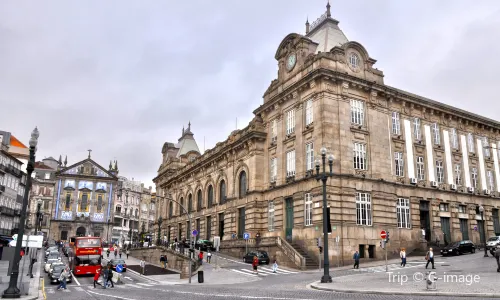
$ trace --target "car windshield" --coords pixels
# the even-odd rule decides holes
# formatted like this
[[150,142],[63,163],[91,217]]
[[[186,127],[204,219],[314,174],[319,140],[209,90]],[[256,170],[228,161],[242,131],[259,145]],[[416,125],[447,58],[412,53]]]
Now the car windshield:
[[54,272],[60,272],[66,267],[63,265],[56,265],[52,267],[53,271]]
[[498,239],[498,237],[492,237],[487,240],[489,241],[497,241]]
[[267,255],[267,253],[265,252],[259,252],[258,255],[258,257],[266,257]]
[[113,260],[110,262],[114,265],[123,264],[125,264],[125,261],[123,260]]
[[48,259],[47,262],[49,264],[51,264],[58,261],[58,259],[52,258],[50,259]]
[[449,246],[456,247],[454,246],[459,246],[460,244],[460,242],[455,242],[453,243]]

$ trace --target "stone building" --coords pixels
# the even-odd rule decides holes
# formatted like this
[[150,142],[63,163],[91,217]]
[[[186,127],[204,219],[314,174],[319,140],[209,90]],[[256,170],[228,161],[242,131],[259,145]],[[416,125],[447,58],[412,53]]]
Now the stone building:
[[140,229],[139,224],[139,212],[141,197],[143,190],[143,184],[139,181],[130,180],[125,177],[121,176],[118,179],[118,185],[115,196],[114,207],[114,215],[113,228],[112,241],[121,245],[127,244],[131,242],[138,242]]
[[[42,231],[45,237],[49,237],[51,213],[53,209],[55,195],[56,173],[62,165],[61,158],[58,161],[51,157],[35,163],[34,170],[32,174],[32,186],[30,190],[30,195],[28,207],[28,212],[26,226],[27,231],[31,234],[35,234],[35,227],[38,221],[39,226],[38,231]],[[38,200],[42,201],[40,209],[42,219],[37,219]]]
[[0,149],[0,235],[6,235],[10,236],[15,233],[16,233],[19,228],[19,221],[22,207],[26,181],[26,174],[21,170],[22,166],[22,162],[13,156],[8,152],[4,149]]
[[88,158],[67,167],[67,161],[56,173],[56,191],[55,204],[52,210],[52,219],[50,223],[50,237],[55,240],[67,240],[73,236],[85,236],[90,235],[103,237],[103,240],[112,235],[109,232],[109,223],[112,219],[113,207],[113,194],[117,186],[118,178],[118,168],[110,168],[107,170],[91,159],[90,152]]
[[[312,24],[306,23],[305,34],[291,33],[282,40],[275,54],[279,68],[278,75],[264,93],[262,104],[254,110],[254,118],[246,128],[232,132],[227,139],[201,155],[190,130],[182,135],[177,144],[165,143],[162,149],[162,163],[154,180],[158,191],[164,191],[168,198],[162,212],[169,239],[189,236],[189,222],[178,203],[190,209],[194,228],[199,230],[201,238],[211,239],[215,235],[222,237],[222,243],[230,243],[232,238],[241,238],[244,232],[285,239],[295,248],[301,248],[313,257],[318,255],[316,240],[322,233],[322,187],[315,177],[315,162],[323,147],[334,156],[333,175],[327,182],[327,202],[330,207],[332,231],[329,241],[329,254],[332,260],[339,257],[342,262],[350,261],[355,250],[359,250],[363,258],[381,258],[382,252],[379,247],[381,229],[390,232],[389,252],[405,246],[410,252],[437,240],[449,242],[465,239],[480,243],[483,225],[478,206],[484,206],[485,236],[500,235],[499,211],[500,181],[499,155],[500,139],[500,123],[384,84],[384,73],[374,67],[376,62],[361,43],[349,40],[332,17],[329,4],[325,13]],[[192,148],[185,148],[187,140]]]
[[151,185],[149,188],[144,188],[144,184],[142,184],[142,193],[140,201],[139,220],[139,225],[140,233],[143,234],[143,239],[145,240],[151,237],[152,229],[152,225],[155,220],[155,216],[156,206],[152,196],[153,193]]

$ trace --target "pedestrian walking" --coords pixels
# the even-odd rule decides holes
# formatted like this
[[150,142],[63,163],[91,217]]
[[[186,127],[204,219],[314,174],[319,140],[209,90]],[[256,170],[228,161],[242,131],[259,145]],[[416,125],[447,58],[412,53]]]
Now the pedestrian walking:
[[165,256],[163,255],[161,255],[160,258],[160,263],[164,266],[162,267],[166,268]]
[[426,267],[426,270],[430,262],[432,265],[432,269],[435,269],[434,262],[434,258],[433,249],[431,248],[429,248],[429,250],[426,254],[425,260],[426,258],[427,262],[425,269]]
[[211,261],[212,253],[209,251],[208,250],[207,257],[207,262],[210,263]]
[[61,274],[59,278],[58,278],[60,283],[57,289],[58,290],[62,289],[66,289],[66,285],[67,279],[68,279],[70,275],[71,277],[70,273],[69,268],[66,266]]
[[119,255],[120,260],[122,257],[122,253],[121,249],[118,251]]
[[140,266],[142,271],[142,275],[146,274],[145,273],[145,261],[141,259],[140,264]]
[[354,263],[354,267],[352,268],[356,269],[359,269],[359,265],[360,255],[358,251],[355,251],[354,256],[353,254]]
[[111,265],[108,265],[108,276],[106,284],[107,286],[109,281],[110,283],[112,288],[114,288],[114,284],[112,280],[113,276],[113,272],[112,267]]
[[203,262],[203,258],[204,256],[203,251],[200,251],[199,255],[198,256],[198,260],[200,264],[200,266]]
[[109,247],[106,252],[107,254],[107,258],[109,258],[110,252]]
[[118,251],[115,247],[114,253],[115,259],[118,255]]
[[402,248],[400,252],[401,264],[402,267],[405,267],[406,263],[406,253],[405,248]]
[[126,250],[127,260],[129,257],[130,252],[129,249]]
[[106,289],[108,277],[109,271],[110,270],[106,267],[104,267],[103,270],[103,275],[102,273],[103,277],[103,289]]
[[101,275],[101,269],[98,269],[95,274],[94,277],[94,283],[93,281],[94,288],[96,288],[96,284],[99,285],[103,286],[98,282],[98,280]]
[[276,258],[274,258],[273,267],[272,265],[273,273],[277,273],[276,272],[278,268],[278,264]]
[[494,253],[495,259],[496,257],[497,267],[497,272],[500,272],[500,245],[497,245],[497,248],[495,252]]
[[257,270],[259,263],[258,257],[256,256],[255,255],[252,262],[253,272],[257,274],[258,274],[258,270]]

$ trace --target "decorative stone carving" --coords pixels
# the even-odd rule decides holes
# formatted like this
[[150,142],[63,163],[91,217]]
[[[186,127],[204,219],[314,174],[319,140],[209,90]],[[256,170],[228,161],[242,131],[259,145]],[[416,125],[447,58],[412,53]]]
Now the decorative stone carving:
[[292,94],[292,98],[295,98],[293,99],[297,98],[298,94],[297,90],[296,92],[295,90]]
[[315,81],[310,81],[309,83],[309,87],[312,88],[314,88],[316,85]]

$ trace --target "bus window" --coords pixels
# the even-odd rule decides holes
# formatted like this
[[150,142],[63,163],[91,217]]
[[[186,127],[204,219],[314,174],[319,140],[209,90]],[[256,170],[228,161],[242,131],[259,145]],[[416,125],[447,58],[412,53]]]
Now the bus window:
[[101,256],[99,255],[82,255],[80,256],[76,256],[75,259],[75,265],[78,266],[100,266],[101,264]]
[[92,239],[79,239],[78,238],[76,247],[101,247],[101,240],[99,239],[94,238]]

